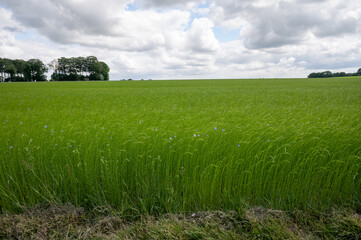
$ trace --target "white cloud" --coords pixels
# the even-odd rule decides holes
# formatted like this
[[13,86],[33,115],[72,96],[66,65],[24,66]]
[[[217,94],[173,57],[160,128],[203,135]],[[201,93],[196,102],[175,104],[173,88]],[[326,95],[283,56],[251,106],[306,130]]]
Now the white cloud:
[[[196,1],[180,0],[174,1],[152,0],[108,0],[106,4],[99,0],[86,1],[82,0],[14,0],[10,1],[0,0],[0,43],[0,56],[11,58],[40,58],[46,63],[57,57],[85,56],[94,55],[110,66],[112,79],[133,78],[156,79],[187,78],[292,77],[305,77],[311,71],[328,69],[336,71],[361,68],[361,3],[356,0],[349,0],[347,4],[340,0],[241,0],[222,0]],[[217,38],[222,32],[214,33],[214,27],[229,30],[240,31],[240,35],[231,41],[221,43]],[[129,4],[137,5],[138,9],[127,11]]]
[[212,52],[217,51],[218,48],[219,50],[219,44],[217,39],[216,39],[212,30],[212,28],[214,25],[209,19],[205,18],[199,18],[201,19],[196,19],[194,20],[190,29],[188,32],[188,42],[189,48],[196,52]]

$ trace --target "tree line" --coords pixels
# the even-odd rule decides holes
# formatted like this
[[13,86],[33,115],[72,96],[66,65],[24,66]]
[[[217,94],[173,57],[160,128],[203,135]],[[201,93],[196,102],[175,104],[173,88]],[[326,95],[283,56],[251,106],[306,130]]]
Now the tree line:
[[98,60],[95,56],[91,56],[87,57],[77,57],[67,58],[63,57],[55,59],[46,65],[39,59],[31,59],[26,61],[21,59],[15,59],[15,60],[4,58],[0,58],[0,82],[23,82],[46,81],[47,79],[45,74],[48,72],[49,68],[53,70],[53,74],[51,76],[51,81],[74,81],[97,80],[109,80],[109,68],[107,64]]
[[67,58],[63,57],[55,59],[47,65],[54,71],[51,77],[52,80],[57,81],[69,81],[100,80],[109,80],[109,72],[110,70],[107,64],[98,60],[95,56],[90,56],[86,57],[77,57]]
[[48,70],[45,64],[41,60],[37,59],[31,59],[27,61],[19,59],[13,60],[5,58],[0,58],[0,82],[10,81],[21,82],[27,81],[31,82],[36,81],[46,81],[46,76],[45,74]]
[[308,76],[308,78],[323,78],[338,77],[355,76],[361,76],[361,69],[360,67],[356,73],[351,73],[339,72],[333,73],[329,71],[319,72],[310,73]]

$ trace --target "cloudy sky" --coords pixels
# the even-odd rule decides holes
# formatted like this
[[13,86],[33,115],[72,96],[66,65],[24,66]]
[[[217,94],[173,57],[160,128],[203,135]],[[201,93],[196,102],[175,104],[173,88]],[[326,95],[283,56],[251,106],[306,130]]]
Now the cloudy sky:
[[324,70],[354,72],[361,67],[361,0],[202,0],[198,1],[180,0],[0,0],[0,57],[25,59],[38,58],[47,63],[56,58],[94,55],[111,66],[110,79],[136,78],[171,79],[237,78],[305,77],[311,72]]

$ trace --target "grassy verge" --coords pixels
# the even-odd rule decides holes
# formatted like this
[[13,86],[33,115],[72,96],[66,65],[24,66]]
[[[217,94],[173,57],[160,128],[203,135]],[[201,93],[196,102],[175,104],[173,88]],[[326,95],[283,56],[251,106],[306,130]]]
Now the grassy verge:
[[69,205],[49,205],[25,210],[22,214],[0,214],[0,239],[7,239],[361,239],[361,214],[351,210],[335,210],[327,212],[283,211],[268,209],[260,207],[249,208],[241,212],[229,211],[225,212],[219,211],[214,211],[179,214],[168,214],[157,216],[142,216],[132,219],[122,217],[119,212],[110,208],[97,208],[89,211]]

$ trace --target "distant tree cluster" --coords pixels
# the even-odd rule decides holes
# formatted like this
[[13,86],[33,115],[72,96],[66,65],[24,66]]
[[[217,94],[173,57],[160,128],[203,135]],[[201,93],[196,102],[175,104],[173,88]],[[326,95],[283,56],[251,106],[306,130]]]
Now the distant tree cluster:
[[329,71],[319,72],[315,72],[308,75],[308,78],[324,78],[337,77],[354,76],[361,76],[361,69],[360,67],[356,73],[351,73],[339,72],[333,73]]
[[56,81],[74,81],[97,80],[109,80],[109,68],[107,64],[103,62],[98,61],[97,57],[91,56],[86,57],[76,57],[68,58],[62,57],[54,60],[47,65],[55,72],[51,75],[51,80]]
[[48,70],[45,64],[41,60],[37,59],[31,59],[27,61],[19,59],[13,60],[5,58],[0,58],[0,82],[23,82],[46,81],[46,76],[45,74]]

